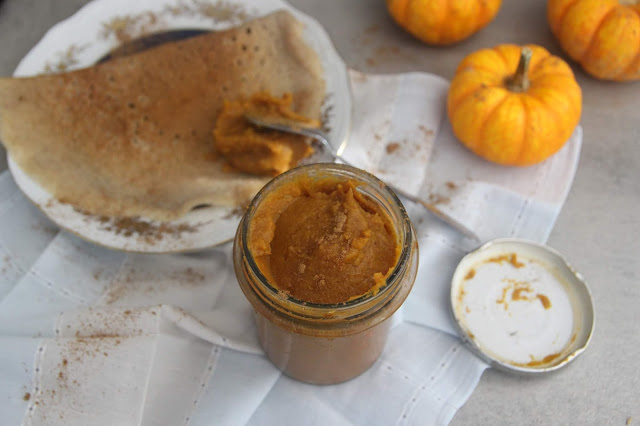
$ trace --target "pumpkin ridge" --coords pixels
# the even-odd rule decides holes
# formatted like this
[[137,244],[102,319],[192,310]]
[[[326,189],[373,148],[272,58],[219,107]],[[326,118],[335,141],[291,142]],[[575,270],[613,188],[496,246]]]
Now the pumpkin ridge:
[[[570,9],[577,4],[579,0],[573,0],[573,2],[569,3],[561,13],[558,17],[557,22],[556,28],[561,28],[564,20]],[[556,29],[552,27],[552,32],[556,33]]]
[[506,101],[509,96],[511,96],[511,92],[505,89],[505,95],[502,100],[495,105],[485,116],[481,126],[478,130],[476,139],[473,144],[470,148],[475,152],[479,141],[483,139],[485,129],[491,118],[497,111]]
[[404,9],[400,11],[399,15],[403,16],[402,17],[402,21],[407,22],[409,18],[410,6],[413,2],[412,0],[407,0],[404,4]]
[[[494,50],[503,61],[504,65],[505,65],[505,69],[508,69],[509,63],[509,62],[502,52],[500,50],[496,49],[494,49]],[[516,71],[514,70],[509,70],[508,72],[512,74]]]
[[522,96],[517,96],[523,108],[524,114],[524,129],[523,138],[520,142],[519,150],[516,158],[518,163],[522,163],[523,158],[527,147],[528,146],[527,139],[529,131],[529,120],[530,122],[529,113],[529,109],[526,102],[523,101]]
[[[451,13],[451,3],[447,1],[445,9],[444,7],[445,14],[444,12],[444,18],[441,22],[448,22],[449,16]],[[447,25],[439,25],[438,28],[437,32],[438,36],[438,41],[442,43],[443,34],[446,30]]]
[[[636,64],[640,61],[640,43],[638,43],[636,54],[634,56],[627,66],[618,74],[614,77],[614,79],[618,79],[622,78],[633,69]],[[639,20],[640,18],[640,12],[639,12],[634,9],[632,9],[633,11],[637,13]]]
[[636,54],[634,58],[624,70],[624,71],[615,77],[615,79],[625,79],[628,73],[630,73],[633,69],[635,64],[636,65],[640,60],[640,45]]
[[474,87],[458,97],[456,100],[448,105],[448,109],[451,110],[457,109],[457,108],[460,104],[477,90],[478,90],[478,87]]
[[531,86],[533,86],[536,79],[537,80],[538,80],[543,77],[573,77],[573,76],[565,72],[557,71],[553,70],[555,71],[552,71],[541,73],[535,75],[535,80],[531,79]]
[[477,18],[475,24],[473,27],[473,31],[474,33],[479,31],[481,27],[483,20],[484,19],[479,19],[484,16],[484,13],[486,9],[487,8],[483,7],[483,2],[479,2],[479,11],[477,12],[478,16],[478,20]]
[[[535,73],[545,61],[551,57],[552,57],[551,53],[547,51],[547,55],[539,60],[538,61],[535,65],[536,66],[530,66],[529,68],[528,75],[530,78],[530,80],[534,80],[530,77],[535,74]],[[544,75],[548,75],[546,74],[541,74]]]
[[586,49],[585,50],[582,57],[577,61],[581,64],[586,61],[594,44],[596,40],[597,35],[602,28],[604,24],[610,16],[614,14],[619,6],[619,4],[613,6],[603,17],[597,25],[594,30],[591,38]]
[[529,76],[533,86],[535,80],[537,80],[543,77],[552,76],[564,77],[569,76],[575,77],[572,73],[569,73],[565,70],[554,68],[550,69],[545,72],[542,72],[538,69],[548,60],[554,60],[554,55],[550,54],[544,58],[537,63],[535,67],[531,68],[529,72]]
[[[475,70],[486,72],[490,74],[497,74],[497,71],[494,69],[489,68],[484,66],[479,66],[474,64],[473,67],[474,71]],[[501,76],[501,80],[505,78],[507,76],[505,75],[506,76]]]
[[529,96],[537,101],[546,108],[546,109],[554,118],[556,122],[562,121],[563,117],[562,113],[559,112],[548,103],[542,98],[541,98],[535,94],[528,93],[528,97]]
[[489,86],[485,85],[485,87],[480,87],[485,83],[481,83],[480,86],[477,86],[463,93],[462,95],[458,96],[456,100],[450,104],[449,104],[448,108],[451,110],[457,109],[458,106],[465,100],[470,96],[476,93],[480,90],[483,90],[490,87],[499,87],[497,86]]
[[493,19],[491,16],[491,9],[488,3],[486,2],[480,2],[480,6],[482,11],[482,15],[483,17],[487,17],[489,19],[486,19],[478,20],[477,26],[475,32],[476,30],[476,32],[480,30],[489,23]]

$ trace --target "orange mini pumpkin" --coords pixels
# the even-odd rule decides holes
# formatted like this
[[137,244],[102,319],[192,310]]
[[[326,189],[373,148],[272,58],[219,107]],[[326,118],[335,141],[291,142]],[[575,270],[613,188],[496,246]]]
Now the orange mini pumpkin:
[[488,160],[499,164],[525,166],[543,161],[562,147],[571,135],[580,118],[582,101],[581,90],[566,62],[538,46],[499,45],[491,49],[483,49],[469,55],[460,63],[448,93],[448,114],[455,136],[470,150]]
[[640,2],[632,0],[548,0],[548,19],[551,29],[565,52],[574,60],[580,64],[586,72],[599,79],[625,81],[640,79]]
[[486,26],[495,16],[501,5],[501,0],[387,0],[387,7],[392,17],[400,26],[419,39],[429,44],[440,45],[450,44],[463,40]]

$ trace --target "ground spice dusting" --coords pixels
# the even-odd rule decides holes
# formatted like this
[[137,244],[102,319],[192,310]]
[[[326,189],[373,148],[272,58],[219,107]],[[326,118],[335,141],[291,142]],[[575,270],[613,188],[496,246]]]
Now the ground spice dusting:
[[386,150],[387,154],[391,154],[398,150],[400,148],[400,144],[397,142],[392,142],[386,145]]
[[80,62],[77,56],[81,53],[89,46],[87,45],[79,46],[75,44],[71,44],[65,51],[57,53],[57,62],[53,63],[46,62],[43,73],[48,74],[68,71],[69,70],[76,67]]
[[[58,406],[63,398],[72,401],[77,393],[82,391],[82,386],[87,384],[79,377],[85,377],[89,374],[87,370],[91,364],[85,364],[86,361],[97,356],[108,357],[107,349],[112,348],[120,343],[120,336],[116,339],[112,336],[97,334],[91,336],[81,337],[77,337],[78,333],[76,333],[76,338],[67,339],[66,343],[61,348],[63,354],[63,358],[57,365],[57,372],[55,372],[56,381],[51,388],[41,387],[38,391],[37,399],[34,403],[35,406],[43,407]],[[31,399],[31,393],[25,393],[23,397],[24,402]],[[74,363],[74,368],[70,369],[70,358]],[[41,415],[46,415],[45,411]],[[79,378],[75,380],[74,376]]]
[[[146,35],[166,29],[168,19],[183,18],[201,18],[216,24],[225,23],[236,25],[251,19],[256,16],[257,12],[250,12],[242,5],[233,2],[220,0],[212,3],[206,0],[180,0],[172,5],[168,5],[156,12],[146,11],[135,14],[117,16],[103,23],[99,36],[104,39],[113,38],[120,43],[124,43]],[[48,74],[67,71],[77,67],[80,63],[79,56],[90,44],[79,45],[72,44],[64,51],[56,53],[57,60],[53,62],[46,61],[43,73]],[[125,48],[126,52],[133,53]]]
[[447,204],[451,202],[450,198],[439,194],[432,194],[434,193],[430,194],[429,193],[428,202],[433,205],[438,204]]
[[375,67],[379,65],[383,65],[393,61],[397,60],[398,57],[411,58],[407,55],[397,46],[391,45],[382,45],[373,49],[371,56],[367,57],[366,60],[367,65],[371,67]]
[[104,229],[114,232],[117,235],[122,235],[126,237],[132,236],[136,234],[148,241],[159,241],[166,235],[170,235],[176,237],[180,237],[182,233],[192,233],[196,231],[196,227],[187,224],[171,225],[164,223],[151,223],[136,217],[107,218],[101,217],[100,221],[105,224]]
[[0,273],[5,274],[11,266],[11,258],[9,255],[5,255],[3,259],[3,265],[1,269],[0,268]]
[[[321,115],[322,129],[325,133],[329,134],[332,130],[329,124],[331,121],[333,113],[333,105],[331,102],[331,95],[327,95],[324,100],[323,103]],[[321,144],[320,147],[325,148]]]
[[96,220],[100,229],[111,232],[117,235],[128,237],[136,236],[143,239],[145,242],[150,244],[161,241],[165,236],[169,236],[173,238],[179,238],[185,233],[192,233],[197,232],[199,228],[204,223],[199,223],[194,225],[184,224],[173,224],[161,222],[150,222],[138,217],[112,217],[101,215],[95,215],[83,210],[74,207],[75,211],[85,216],[85,222]]
[[222,218],[226,220],[234,218],[241,218],[244,214],[246,210],[248,204],[236,207],[229,211],[224,217]]
[[418,127],[426,137],[429,138],[434,134],[433,130],[432,130],[428,128],[423,125],[419,125]]
[[183,0],[167,6],[160,10],[154,12],[148,11],[127,15],[115,17],[103,23],[100,35],[103,39],[114,38],[120,42],[125,42],[165,27],[167,18],[192,17],[199,17],[209,20],[214,23],[224,23],[237,24],[250,19],[253,14],[249,12],[241,5],[226,1],[211,2],[203,0]]
[[181,271],[176,271],[171,274],[172,278],[177,282],[184,285],[194,285],[201,284],[205,279],[205,275],[202,273],[197,271],[190,267],[188,267]]
[[145,295],[151,296],[166,291],[169,287],[174,288],[196,288],[206,284],[206,275],[205,271],[190,267],[183,269],[172,270],[169,274],[170,280],[167,280],[167,275],[163,273],[160,277],[154,273],[146,273],[138,271],[134,269],[125,269],[119,276],[107,289],[103,296],[102,302],[106,305],[112,305],[131,298],[142,297]]

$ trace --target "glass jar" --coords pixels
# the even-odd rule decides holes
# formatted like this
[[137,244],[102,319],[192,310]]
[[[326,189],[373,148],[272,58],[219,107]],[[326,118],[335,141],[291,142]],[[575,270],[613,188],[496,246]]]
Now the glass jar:
[[[334,384],[348,380],[366,371],[379,357],[385,345],[390,327],[392,314],[399,308],[409,294],[416,276],[418,264],[418,246],[413,227],[403,206],[391,189],[373,175],[349,166],[331,163],[302,166],[291,170],[273,179],[258,193],[249,206],[239,225],[235,240],[233,255],[235,271],[241,289],[253,307],[260,343],[268,358],[287,375],[302,381],[315,384]],[[385,282],[376,293],[369,292],[354,299],[342,303],[328,304],[314,304],[295,299],[279,290],[267,280],[257,265],[248,244],[251,221],[256,210],[270,193],[302,175],[314,178],[334,177],[357,182],[357,190],[378,204],[389,217],[394,227],[400,250],[397,262]]]

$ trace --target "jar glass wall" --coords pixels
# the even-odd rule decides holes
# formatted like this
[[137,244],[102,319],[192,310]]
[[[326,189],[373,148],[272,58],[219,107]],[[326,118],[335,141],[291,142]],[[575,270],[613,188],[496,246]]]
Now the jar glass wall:
[[[301,381],[318,384],[331,384],[346,381],[366,371],[379,357],[385,345],[391,324],[390,318],[408,296],[416,276],[418,264],[418,245],[413,228],[405,210],[398,198],[385,184],[371,174],[349,166],[330,163],[302,166],[276,177],[261,190],[251,203],[239,225],[234,246],[234,267],[240,287],[254,309],[260,343],[269,359],[286,374]],[[340,303],[310,303],[291,296],[269,281],[259,266],[251,245],[251,224],[262,203],[268,203],[270,195],[301,177],[315,179],[335,179],[354,182],[356,190],[388,216],[397,240],[398,255],[395,265],[378,288]]]

